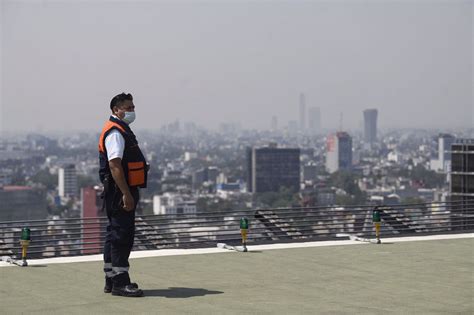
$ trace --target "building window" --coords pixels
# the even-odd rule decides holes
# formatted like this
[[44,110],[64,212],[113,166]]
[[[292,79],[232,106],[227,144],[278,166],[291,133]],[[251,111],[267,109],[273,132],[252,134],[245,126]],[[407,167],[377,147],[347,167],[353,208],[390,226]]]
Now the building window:
[[451,180],[451,184],[452,192],[455,193],[462,193],[463,183],[463,176],[461,175],[454,175],[453,173]]
[[452,172],[463,172],[463,154],[455,153],[453,153],[452,156],[452,163],[451,168],[452,166]]
[[474,194],[474,176],[466,176],[466,178],[467,186],[465,190],[470,194]]
[[468,154],[467,157],[467,172],[474,172],[474,154]]

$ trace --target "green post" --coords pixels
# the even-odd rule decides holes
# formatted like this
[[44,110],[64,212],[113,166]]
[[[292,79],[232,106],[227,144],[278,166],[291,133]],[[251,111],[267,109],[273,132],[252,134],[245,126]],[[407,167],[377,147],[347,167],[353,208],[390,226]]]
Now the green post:
[[21,232],[20,243],[22,246],[22,257],[23,263],[22,261],[22,266],[26,266],[28,265],[26,259],[27,249],[31,240],[31,232],[29,228],[25,227],[26,228],[23,228]]
[[247,252],[246,242],[247,238],[247,234],[248,226],[249,226],[248,219],[244,217],[243,216],[240,220],[240,228],[242,239],[243,251],[246,252]]
[[380,236],[381,215],[381,211],[382,212],[378,207],[378,206],[373,209],[373,217],[372,217],[375,228],[377,243],[378,244],[380,244],[381,243]]
[[240,219],[240,228],[243,229],[248,229],[248,219],[243,217],[243,218]]
[[379,222],[381,222],[381,210],[380,210],[377,208],[376,207],[373,211],[373,216],[372,218],[374,223]]
[[31,239],[31,232],[29,228],[26,227],[22,229],[21,236],[21,240],[24,241],[30,241]]

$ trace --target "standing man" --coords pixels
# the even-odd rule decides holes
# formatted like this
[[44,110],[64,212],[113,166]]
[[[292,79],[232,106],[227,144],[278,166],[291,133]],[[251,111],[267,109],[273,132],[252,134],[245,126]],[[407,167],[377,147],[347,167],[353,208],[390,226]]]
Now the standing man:
[[134,243],[135,225],[135,212],[139,199],[139,188],[145,188],[147,181],[147,168],[146,161],[139,147],[135,136],[129,126],[135,119],[135,108],[132,95],[123,93],[112,98],[110,105],[112,114],[102,130],[99,141],[100,179],[104,186],[104,205],[109,221],[104,247],[104,271],[106,275],[104,292],[122,296],[133,297],[143,296],[143,292],[135,283],[131,283],[129,275],[129,256]]

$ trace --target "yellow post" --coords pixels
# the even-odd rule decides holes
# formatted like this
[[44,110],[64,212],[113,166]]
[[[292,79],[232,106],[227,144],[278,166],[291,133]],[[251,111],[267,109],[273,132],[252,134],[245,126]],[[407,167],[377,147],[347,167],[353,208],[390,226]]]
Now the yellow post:
[[22,231],[21,236],[20,243],[22,247],[22,257],[23,263],[22,261],[22,266],[26,266],[28,265],[26,260],[27,254],[27,249],[29,245],[31,239],[30,236],[31,233],[29,228],[23,228]]
[[246,252],[247,252],[246,242],[247,240],[248,222],[248,219],[246,218],[241,218],[240,221],[240,229],[242,240],[243,251]]
[[26,261],[27,251],[30,241],[22,240],[20,242],[22,246],[22,258],[25,262]]
[[247,237],[247,229],[241,229],[242,243],[244,245],[246,245]]
[[380,232],[381,224],[382,223],[378,222],[373,223],[375,224],[375,228],[376,234],[377,243],[380,243]]

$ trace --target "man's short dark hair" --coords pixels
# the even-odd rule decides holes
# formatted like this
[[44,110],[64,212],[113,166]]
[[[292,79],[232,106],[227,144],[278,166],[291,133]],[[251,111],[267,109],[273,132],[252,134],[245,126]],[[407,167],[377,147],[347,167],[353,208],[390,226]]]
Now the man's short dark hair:
[[116,106],[120,106],[120,104],[126,100],[134,101],[133,100],[133,96],[130,94],[122,93],[113,97],[110,103],[110,109],[113,110],[113,107]]

